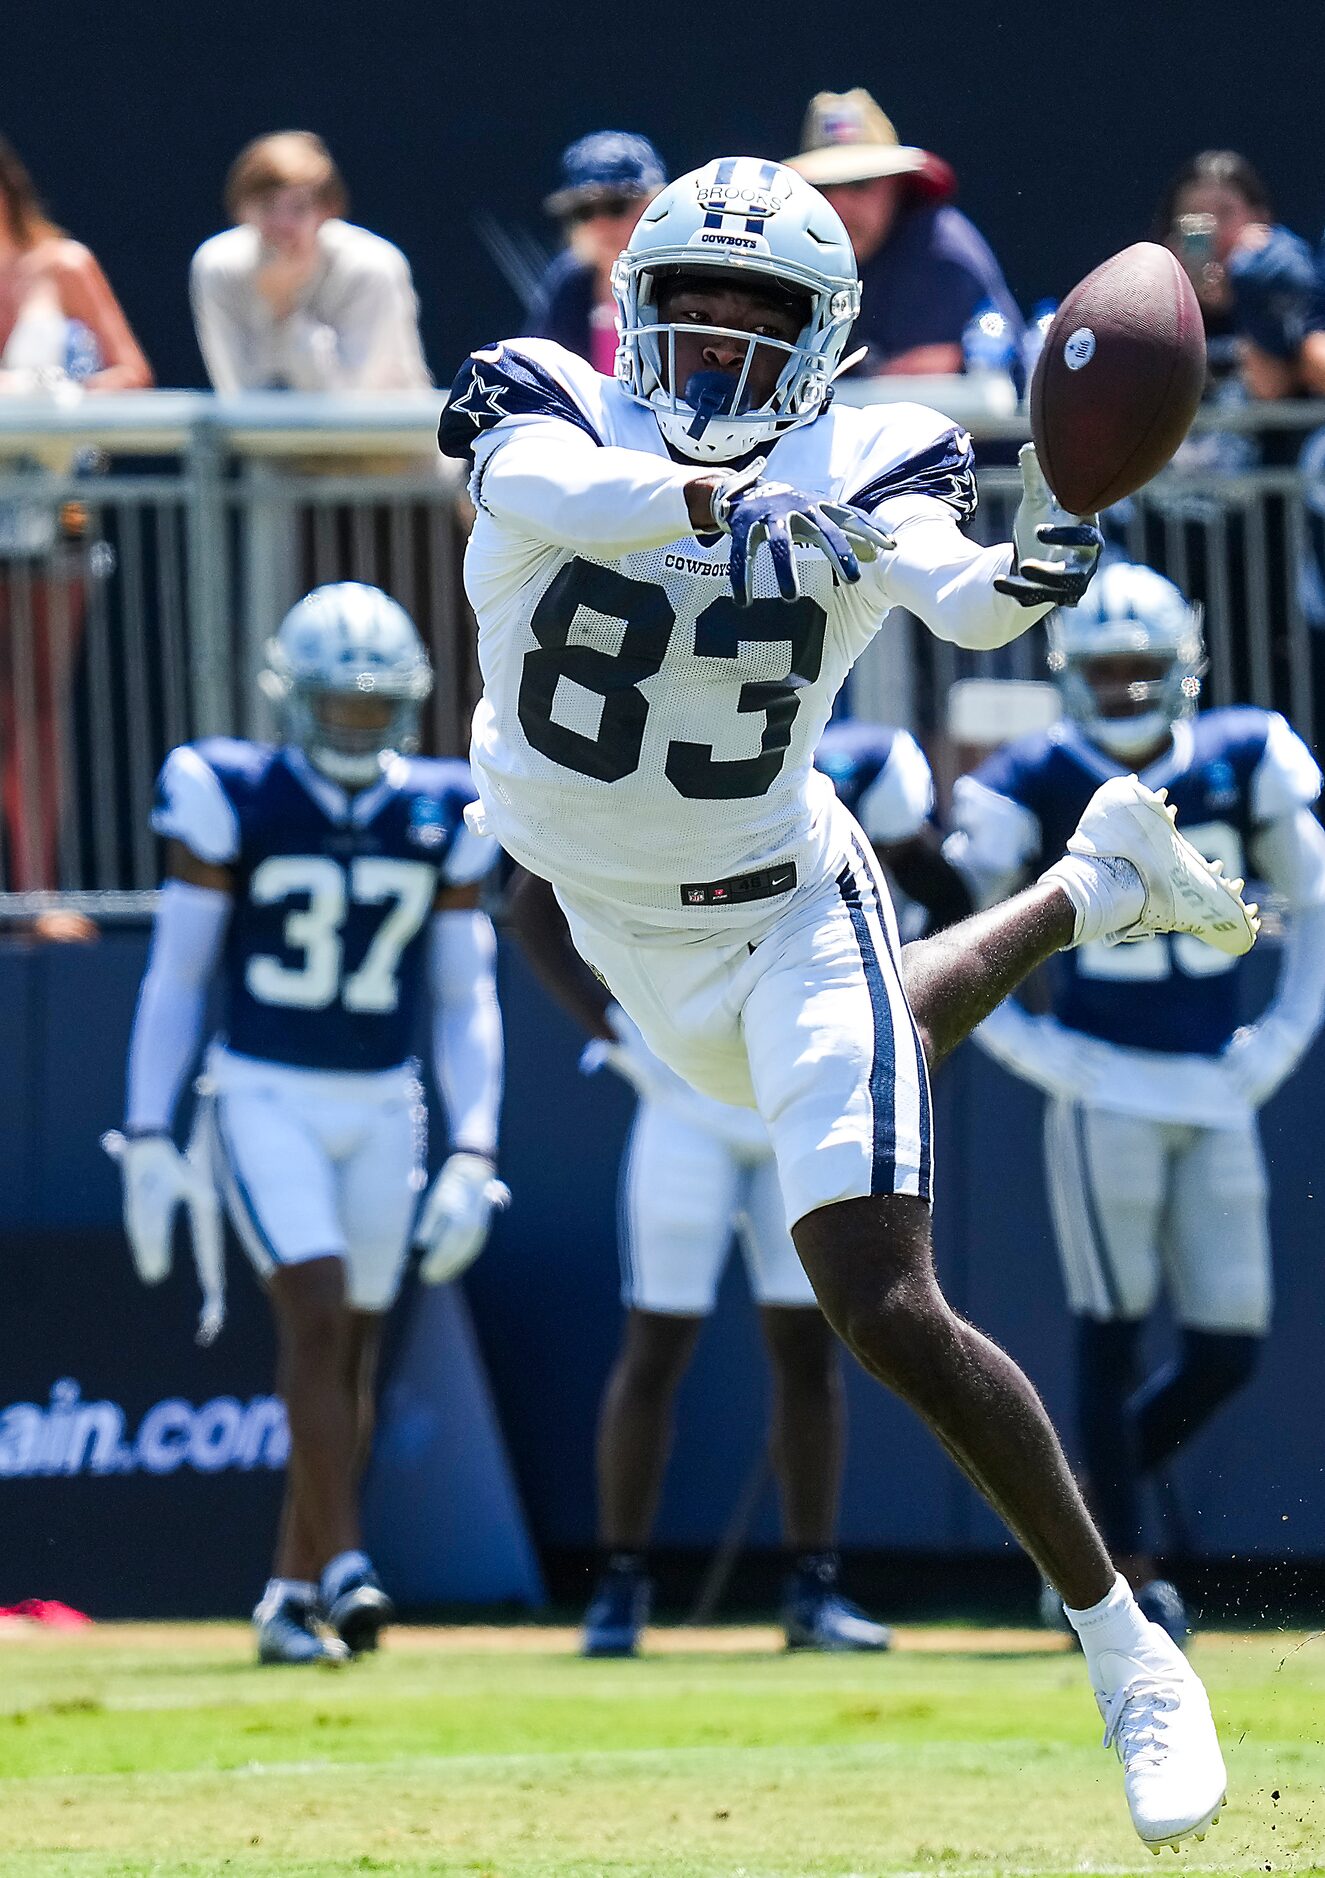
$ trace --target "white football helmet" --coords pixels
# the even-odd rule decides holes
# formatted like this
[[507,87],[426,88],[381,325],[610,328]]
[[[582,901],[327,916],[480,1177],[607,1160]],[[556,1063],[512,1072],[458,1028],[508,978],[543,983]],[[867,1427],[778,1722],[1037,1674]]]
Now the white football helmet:
[[[809,422],[824,408],[861,301],[854,253],[845,228],[825,198],[791,168],[755,157],[719,159],[670,183],[644,211],[612,274],[620,337],[614,373],[629,396],[653,410],[666,441],[680,454],[695,461],[730,461],[772,443],[782,433]],[[658,321],[658,284],[662,276],[704,271],[757,277],[809,300],[809,319],[793,344],[760,337],[786,358],[769,401],[755,409],[741,408],[756,346],[752,345],[723,409],[698,409],[675,382],[675,336],[678,330],[714,334],[748,343],[751,335],[687,323],[684,329]]]
[[[380,589],[354,581],[320,586],[295,604],[266,648],[267,666],[258,679],[263,692],[279,707],[284,735],[303,749],[314,764],[333,780],[357,788],[374,782],[391,755],[416,748],[420,706],[432,690],[432,673],[425,647],[408,613]],[[386,725],[365,727],[328,719],[322,708],[324,699],[348,696],[388,699],[394,706]]]
[[[1048,616],[1049,664],[1058,685],[1066,714],[1082,726],[1090,740],[1123,760],[1153,747],[1178,719],[1194,713],[1206,665],[1200,606],[1188,603],[1176,585],[1148,567],[1119,561],[1103,565],[1082,600],[1073,608],[1058,608]],[[1128,685],[1129,697],[1148,708],[1127,716],[1103,716],[1088,668],[1095,659],[1137,653],[1164,663],[1160,676]]]

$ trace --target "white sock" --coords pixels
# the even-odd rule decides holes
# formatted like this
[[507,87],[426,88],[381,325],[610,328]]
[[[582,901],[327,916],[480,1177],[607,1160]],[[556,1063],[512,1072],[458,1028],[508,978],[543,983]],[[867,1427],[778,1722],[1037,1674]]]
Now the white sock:
[[1040,880],[1061,886],[1072,904],[1076,918],[1073,942],[1074,946],[1123,933],[1140,918],[1145,906],[1145,886],[1135,864],[1121,857],[1067,854],[1043,873]]
[[1094,1684],[1099,1680],[1095,1672],[1098,1659],[1107,1652],[1127,1656],[1136,1654],[1138,1648],[1151,1644],[1153,1627],[1138,1606],[1128,1581],[1119,1573],[1110,1592],[1092,1607],[1082,1610],[1064,1606],[1066,1616],[1080,1640]]
[[346,1551],[332,1558],[323,1570],[321,1582],[323,1596],[329,1605],[333,1602],[349,1579],[372,1571],[371,1561],[362,1550],[355,1549]]

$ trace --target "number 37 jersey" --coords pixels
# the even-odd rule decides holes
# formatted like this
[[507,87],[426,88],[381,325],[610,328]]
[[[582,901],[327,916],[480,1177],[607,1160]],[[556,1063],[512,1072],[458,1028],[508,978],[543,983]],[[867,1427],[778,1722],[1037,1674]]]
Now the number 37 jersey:
[[[871,567],[857,586],[838,586],[822,553],[797,549],[800,598],[780,600],[766,548],[757,553],[754,604],[738,609],[730,592],[728,539],[689,533],[680,483],[702,467],[670,460],[653,415],[584,363],[550,342],[521,339],[476,352],[459,376],[440,430],[443,451],[473,457],[477,517],[466,559],[466,585],[477,615],[484,696],[475,715],[472,757],[487,826],[510,851],[593,919],[615,910],[640,929],[714,924],[715,914],[692,887],[792,862],[803,886],[832,858],[831,784],[811,764],[841,682],[892,604]],[[923,511],[963,520],[975,505],[969,439],[946,419],[912,404],[867,410],[831,410],[770,446],[766,476],[831,501],[850,501],[870,512],[906,497]],[[522,439],[549,452],[534,496],[547,510],[516,518],[486,487],[500,487],[499,456]],[[616,550],[609,493],[614,476],[629,491],[632,517],[665,496],[679,532],[657,546]],[[724,905],[723,921],[768,916],[768,898],[755,906]],[[602,487],[601,515],[585,525]]]
[[152,821],[156,833],[179,840],[202,860],[230,869],[235,897],[223,959],[224,1030],[229,1047],[243,1055],[319,1070],[370,1072],[395,1067],[411,1057],[425,964],[427,925],[439,888],[471,884],[488,871],[496,845],[469,832],[462,817],[475,795],[465,762],[396,758],[373,787],[350,796],[315,770],[300,750],[216,737],[173,750],[161,771]]

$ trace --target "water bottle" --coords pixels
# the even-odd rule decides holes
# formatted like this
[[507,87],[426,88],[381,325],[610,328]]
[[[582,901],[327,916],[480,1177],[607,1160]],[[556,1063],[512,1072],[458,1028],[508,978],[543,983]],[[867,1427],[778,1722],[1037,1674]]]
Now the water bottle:
[[1042,351],[1049,328],[1056,313],[1058,303],[1046,297],[1035,304],[1024,332],[1021,350],[1025,395],[1029,397],[1029,390],[1035,366]]
[[103,362],[96,336],[82,321],[71,318],[67,321],[63,363],[65,372],[72,381],[81,383],[102,369]]
[[1010,322],[993,301],[986,299],[976,309],[962,335],[964,370],[968,376],[1010,378],[1017,354],[1017,345]]

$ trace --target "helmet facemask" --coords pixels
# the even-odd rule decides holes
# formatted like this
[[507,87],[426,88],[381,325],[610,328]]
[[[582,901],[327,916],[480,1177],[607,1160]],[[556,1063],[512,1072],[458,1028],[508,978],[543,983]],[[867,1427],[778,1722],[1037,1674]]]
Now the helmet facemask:
[[[366,787],[376,780],[393,756],[411,754],[418,748],[421,699],[375,687],[371,680],[353,689],[323,686],[296,680],[282,702],[286,736],[303,748],[310,761],[330,779],[350,787]],[[378,710],[358,713],[349,708],[360,703],[378,705]]]
[[[1058,684],[1066,715],[1079,724],[1091,741],[1121,761],[1130,761],[1163,743],[1175,723],[1195,712],[1206,667],[1200,606],[1186,603],[1177,589],[1150,570],[1117,565],[1105,570],[1078,610],[1058,610],[1048,618],[1049,666]],[[1104,661],[1117,662],[1112,680],[1100,667]]]
[[[754,158],[720,159],[668,186],[645,210],[612,274],[620,337],[614,375],[628,395],[651,410],[675,455],[697,461],[730,462],[771,446],[781,434],[813,420],[825,406],[860,304],[860,287],[847,233],[827,202],[792,171]],[[678,276],[698,290],[720,282],[776,302],[796,300],[803,321],[794,338],[772,338],[736,328],[662,319],[659,299]],[[742,347],[744,355],[736,372],[694,371],[678,383],[677,343],[683,333]],[[778,366],[771,389],[751,403],[750,377],[766,382],[759,347],[772,348]]]
[[301,748],[312,764],[334,782],[349,788],[370,787],[393,757],[417,749],[421,706],[432,690],[432,673],[424,646],[409,616],[383,592],[355,583],[340,583],[317,589],[294,607],[267,648],[267,666],[258,679],[263,692],[277,706],[285,739]]
[[[778,436],[816,417],[828,398],[832,377],[858,310],[859,290],[813,291],[809,283],[795,281],[783,269],[774,274],[753,270],[735,283],[757,293],[767,285],[809,302],[806,321],[794,340],[786,341],[740,329],[693,321],[669,322],[660,318],[659,297],[679,269],[699,288],[706,272],[729,283],[734,270],[730,261],[707,268],[691,255],[634,268],[628,253],[617,262],[612,279],[619,307],[621,337],[617,357],[616,375],[636,399],[652,408],[665,438],[677,453],[697,461],[731,461],[770,445]],[[684,385],[677,380],[677,341],[682,336],[723,341],[744,349],[745,356],[738,372],[692,372]],[[779,367],[773,389],[761,404],[749,406],[749,382],[761,348],[778,356]]]

